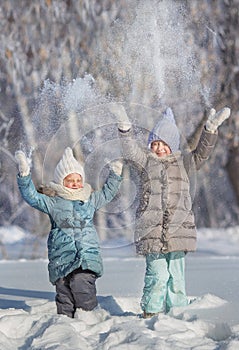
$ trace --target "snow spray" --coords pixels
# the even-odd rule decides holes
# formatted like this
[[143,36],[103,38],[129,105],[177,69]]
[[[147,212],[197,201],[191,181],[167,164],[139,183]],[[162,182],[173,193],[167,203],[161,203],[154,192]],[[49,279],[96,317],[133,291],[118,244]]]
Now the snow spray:
[[[123,102],[116,98],[112,101],[123,103],[134,128],[136,140],[145,147],[148,134],[159,119],[165,107],[178,100],[186,97],[191,99],[200,86],[200,77],[195,68],[195,59],[193,49],[189,46],[190,36],[186,29],[188,21],[185,8],[181,5],[171,1],[153,1],[149,3],[140,1],[127,22],[117,20],[110,29],[106,36],[111,51],[103,50],[99,47],[98,53],[103,61],[107,58],[106,70],[113,74],[115,86],[130,91]],[[67,146],[73,148],[77,158],[83,160],[85,164],[86,180],[91,183],[92,187],[96,188],[104,182],[107,166],[111,161],[122,157],[116,118],[109,112],[108,105],[113,99],[104,96],[97,88],[94,79],[89,73],[82,78],[78,78],[70,82],[54,83],[48,80],[44,83],[35,112],[35,124],[38,130],[40,147],[45,147],[42,175],[42,183],[48,183],[52,179],[55,166]],[[121,237],[121,244],[118,239],[115,247],[124,246],[126,241],[133,242],[134,222],[133,215],[137,206],[137,192],[138,184],[129,173],[124,176],[124,180],[119,194],[113,202],[99,213],[100,219],[96,220],[101,241],[104,242],[113,237]],[[177,125],[186,127],[191,123],[186,123],[186,114],[182,113],[184,106],[178,103],[174,111]],[[208,92],[204,89],[204,95]],[[42,123],[44,119],[45,129]]]

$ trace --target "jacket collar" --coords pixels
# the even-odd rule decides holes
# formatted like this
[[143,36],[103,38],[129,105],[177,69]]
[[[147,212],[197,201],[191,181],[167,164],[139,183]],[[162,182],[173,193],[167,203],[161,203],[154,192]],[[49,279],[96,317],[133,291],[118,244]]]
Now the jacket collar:
[[178,159],[182,156],[181,151],[178,151],[174,153],[164,157],[158,157],[154,152],[150,151],[150,153],[153,158],[158,160],[159,162],[164,163],[172,163],[176,161],[174,160],[178,161]]

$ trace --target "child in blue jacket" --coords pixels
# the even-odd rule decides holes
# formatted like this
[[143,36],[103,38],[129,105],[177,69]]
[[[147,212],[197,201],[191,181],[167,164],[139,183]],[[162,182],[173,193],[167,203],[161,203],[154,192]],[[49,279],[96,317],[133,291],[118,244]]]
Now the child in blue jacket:
[[49,262],[48,266],[50,282],[56,286],[56,299],[57,313],[66,315],[73,318],[77,307],[87,311],[92,310],[97,306],[96,289],[95,283],[97,278],[101,276],[103,272],[103,268],[98,236],[93,221],[94,215],[97,210],[112,200],[118,191],[121,181],[122,163],[119,161],[112,163],[110,172],[107,180],[102,189],[98,191],[93,191],[90,185],[85,182],[85,176],[83,166],[75,159],[71,148],[67,147],[64,152],[62,158],[57,165],[54,174],[54,182],[50,182],[50,187],[54,192],[55,196],[49,196],[38,192],[35,187],[31,178],[30,169],[26,155],[21,151],[17,151],[15,155],[19,170],[17,179],[19,188],[23,199],[31,206],[47,214],[51,223],[51,228],[48,239],[48,254]]

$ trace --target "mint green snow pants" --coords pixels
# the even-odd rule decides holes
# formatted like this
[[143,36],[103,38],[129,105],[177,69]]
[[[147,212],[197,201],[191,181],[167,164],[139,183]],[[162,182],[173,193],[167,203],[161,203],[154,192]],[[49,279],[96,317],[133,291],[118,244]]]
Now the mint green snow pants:
[[144,284],[143,294],[140,305],[143,311],[147,313],[151,313],[168,312],[172,306],[184,306],[188,304],[185,288],[185,253],[181,251],[164,254],[156,253],[146,254],[146,270]]

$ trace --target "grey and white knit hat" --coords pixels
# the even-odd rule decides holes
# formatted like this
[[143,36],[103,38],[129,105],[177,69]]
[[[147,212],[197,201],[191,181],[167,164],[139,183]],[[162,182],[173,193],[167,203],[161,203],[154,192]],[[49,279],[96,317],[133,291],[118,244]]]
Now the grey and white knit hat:
[[172,110],[168,107],[163,113],[162,117],[154,127],[150,133],[148,139],[148,148],[151,148],[151,144],[152,142],[157,140],[161,140],[167,144],[170,148],[172,153],[174,153],[179,150],[180,142],[180,136],[179,131],[176,125],[174,116]]
[[67,147],[64,152],[62,157],[56,167],[54,173],[54,182],[58,184],[63,185],[63,181],[65,177],[72,173],[77,173],[81,175],[82,177],[82,183],[84,184],[85,179],[85,175],[83,167],[78,161],[74,158],[72,149],[69,147]]

